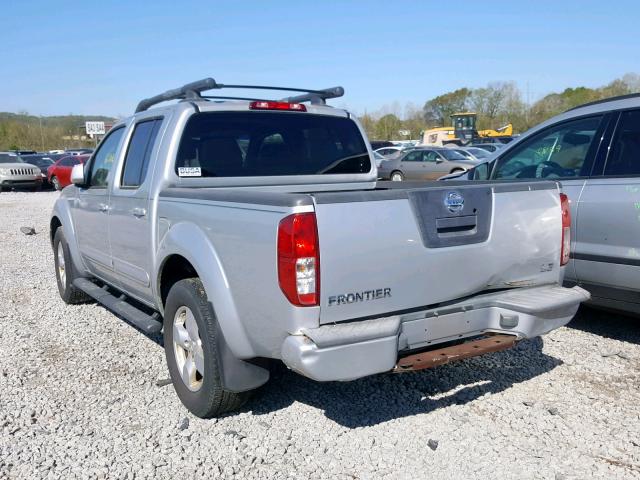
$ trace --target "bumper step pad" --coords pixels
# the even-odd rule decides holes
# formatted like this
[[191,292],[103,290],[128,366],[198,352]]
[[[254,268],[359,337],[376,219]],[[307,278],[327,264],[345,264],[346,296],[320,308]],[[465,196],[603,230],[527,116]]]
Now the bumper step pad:
[[492,336],[471,341],[460,344],[424,352],[407,356],[399,359],[393,370],[394,373],[419,370],[431,368],[467,358],[504,350],[511,348],[516,344],[517,337],[513,335],[492,335]]

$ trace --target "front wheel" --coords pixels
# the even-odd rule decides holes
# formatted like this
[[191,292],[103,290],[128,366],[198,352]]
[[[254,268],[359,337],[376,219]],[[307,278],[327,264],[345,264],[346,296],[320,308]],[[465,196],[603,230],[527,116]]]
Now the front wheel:
[[221,379],[221,373],[217,349],[219,332],[216,317],[207,299],[203,284],[198,278],[190,278],[178,282],[172,286],[167,298],[164,319],[164,348],[171,379],[176,392],[181,401],[190,412],[201,418],[211,418],[240,408],[249,399],[249,392],[236,393],[224,389]]
[[394,171],[391,175],[390,177],[391,181],[403,181],[404,179],[404,178],[403,174],[399,171]]
[[50,181],[55,190],[58,191],[62,189],[62,187],[57,177],[55,176],[53,176]]

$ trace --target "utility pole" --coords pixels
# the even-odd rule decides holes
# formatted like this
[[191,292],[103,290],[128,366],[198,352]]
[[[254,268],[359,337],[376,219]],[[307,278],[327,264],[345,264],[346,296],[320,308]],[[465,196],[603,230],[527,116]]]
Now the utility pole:
[[41,138],[41,142],[42,150],[44,153],[44,141],[43,130],[42,121],[42,117],[40,114],[39,117],[40,130]]

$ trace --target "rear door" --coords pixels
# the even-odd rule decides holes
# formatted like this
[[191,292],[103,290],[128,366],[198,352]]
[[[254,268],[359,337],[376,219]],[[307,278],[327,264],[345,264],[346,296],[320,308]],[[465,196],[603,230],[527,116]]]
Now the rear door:
[[444,157],[436,151],[426,151],[424,157],[425,165],[427,172],[426,178],[432,180],[436,180],[441,177],[449,173],[449,168],[448,163]]
[[84,188],[78,188],[77,198],[73,211],[79,249],[88,267],[93,273],[106,279],[113,279],[113,268],[109,238],[108,220],[109,214],[109,183],[112,179],[112,170],[117,160],[124,131],[124,127],[120,127],[109,132],[100,145],[87,166],[87,183]]
[[[571,120],[550,126],[534,134],[498,157],[492,172],[492,179],[527,180],[559,180],[570,201],[572,218],[572,253],[579,249],[580,232],[577,226],[577,220],[580,214],[577,208],[583,188],[591,172],[596,154],[600,147],[607,123],[604,114]],[[565,270],[565,278],[570,281],[576,281],[576,274],[574,262],[570,261]]]
[[574,254],[578,280],[590,287],[594,296],[635,303],[640,303],[640,213],[640,110],[631,110],[620,113],[608,153],[604,156],[602,168],[587,182],[580,200],[578,222],[579,245]]
[[140,119],[133,125],[126,148],[123,162],[115,175],[110,200],[109,233],[114,269],[119,281],[127,290],[143,300],[152,300],[149,274],[151,267],[151,216],[149,212],[149,187],[152,182],[152,171],[150,167],[157,154],[157,147],[163,122],[163,117],[153,117]]

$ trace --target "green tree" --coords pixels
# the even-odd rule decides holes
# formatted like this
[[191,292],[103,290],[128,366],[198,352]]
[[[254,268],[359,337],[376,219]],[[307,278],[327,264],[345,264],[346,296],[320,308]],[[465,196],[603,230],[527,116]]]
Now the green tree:
[[471,90],[465,87],[436,97],[426,102],[423,108],[423,113],[425,121],[429,124],[433,126],[434,122],[438,126],[448,125],[452,114],[466,109],[467,103],[472,93]]

